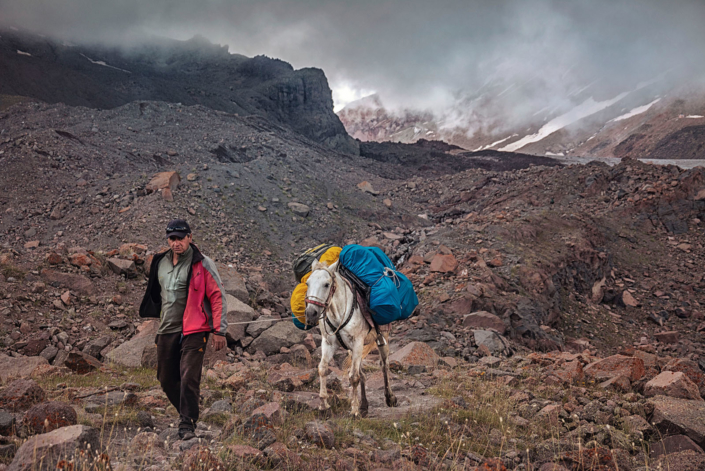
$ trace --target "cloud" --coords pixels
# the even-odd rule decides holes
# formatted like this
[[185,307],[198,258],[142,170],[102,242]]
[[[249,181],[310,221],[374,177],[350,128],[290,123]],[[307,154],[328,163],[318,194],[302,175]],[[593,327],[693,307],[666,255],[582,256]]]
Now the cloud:
[[428,108],[441,113],[462,98],[468,102],[491,89],[495,95],[503,92],[501,103],[495,111],[523,117],[545,107],[559,107],[576,100],[576,91],[592,83],[596,100],[604,100],[668,70],[681,71],[685,76],[703,72],[689,68],[701,65],[705,38],[705,3],[701,0],[507,0],[351,0],[119,0],[111,3],[91,0],[1,0],[0,22],[73,41],[133,45],[154,34],[185,40],[199,33],[215,43],[228,44],[231,52],[249,55],[264,54],[291,62],[296,67],[318,66],[326,72],[339,104],[375,90],[390,107]]

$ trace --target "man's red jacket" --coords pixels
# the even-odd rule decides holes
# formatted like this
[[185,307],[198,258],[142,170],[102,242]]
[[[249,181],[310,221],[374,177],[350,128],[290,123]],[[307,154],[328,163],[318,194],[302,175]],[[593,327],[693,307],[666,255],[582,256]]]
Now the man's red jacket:
[[[217,335],[225,335],[228,326],[227,317],[227,308],[224,289],[215,264],[211,259],[203,255],[195,245],[191,244],[193,251],[192,263],[188,276],[188,287],[187,300],[183,318],[182,335],[187,335],[200,332],[212,332]],[[165,255],[172,252],[168,251],[154,256],[151,265],[147,289],[139,310],[140,317],[150,317],[159,318],[161,313],[161,288],[158,277],[158,265]]]

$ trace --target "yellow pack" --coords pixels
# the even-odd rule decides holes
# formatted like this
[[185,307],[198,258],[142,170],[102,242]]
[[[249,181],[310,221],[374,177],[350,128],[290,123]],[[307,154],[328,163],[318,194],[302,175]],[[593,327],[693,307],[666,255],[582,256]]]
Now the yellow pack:
[[[301,282],[293,290],[290,302],[295,325],[301,329],[306,330],[305,321],[305,313],[306,305],[305,300],[307,289],[306,283],[311,273],[310,271],[302,277]],[[337,261],[342,250],[342,247],[331,247],[319,257],[319,262],[327,264],[329,266]]]

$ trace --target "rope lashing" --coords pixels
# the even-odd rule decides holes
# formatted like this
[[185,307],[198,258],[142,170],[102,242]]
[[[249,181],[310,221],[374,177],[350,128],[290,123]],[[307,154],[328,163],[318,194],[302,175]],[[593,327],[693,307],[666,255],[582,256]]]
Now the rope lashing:
[[371,288],[377,285],[384,277],[391,278],[396,288],[399,289],[401,286],[401,281],[400,281],[396,271],[389,267],[385,267],[382,275],[371,287]]

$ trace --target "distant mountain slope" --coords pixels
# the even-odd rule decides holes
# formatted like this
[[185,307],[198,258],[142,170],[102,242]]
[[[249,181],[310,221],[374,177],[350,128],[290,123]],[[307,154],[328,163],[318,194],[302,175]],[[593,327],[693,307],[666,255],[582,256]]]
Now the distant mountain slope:
[[261,115],[278,124],[284,124],[315,141],[342,152],[358,154],[357,142],[348,136],[341,122],[333,112],[332,94],[323,71],[312,68],[296,70],[286,62],[261,56],[252,58],[228,53],[228,46],[216,46],[199,37],[186,41],[159,39],[149,44],[128,50],[61,44],[48,39],[15,31],[1,31],[0,36],[0,95],[31,97],[45,102],[104,109],[110,109],[138,100],[153,100],[192,105],[200,104],[213,109],[244,115]]
[[501,103],[504,91],[492,90],[474,98],[469,97],[461,98],[448,110],[435,113],[412,110],[387,110],[378,96],[371,96],[350,104],[338,113],[348,132],[363,141],[414,143],[421,139],[442,140],[472,151],[493,150],[550,156],[623,157],[666,159],[704,159],[705,137],[700,127],[705,125],[705,86],[694,83],[675,87],[664,82],[654,81],[638,85],[629,90],[597,90],[595,86],[587,87],[562,106],[507,114]]

